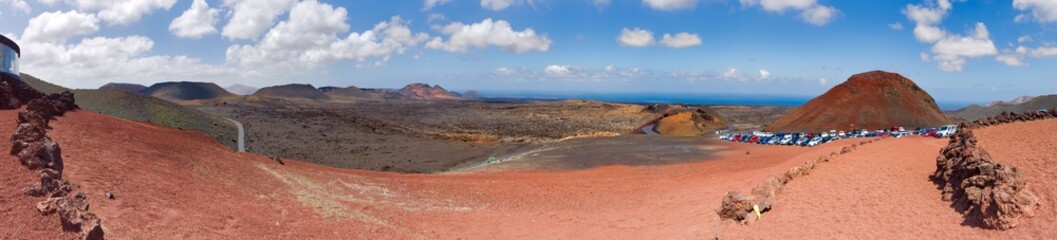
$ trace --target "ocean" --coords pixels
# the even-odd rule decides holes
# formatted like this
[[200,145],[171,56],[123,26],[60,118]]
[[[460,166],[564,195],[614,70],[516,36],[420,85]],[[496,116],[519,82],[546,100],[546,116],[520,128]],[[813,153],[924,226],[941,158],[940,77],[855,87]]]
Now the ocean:
[[[481,91],[483,97],[497,99],[558,100],[593,100],[609,102],[644,104],[664,103],[668,104],[703,105],[734,105],[757,106],[801,106],[815,96],[768,95],[726,94],[694,93],[585,93],[563,92],[523,92],[501,91]],[[937,103],[942,111],[952,111],[960,109],[975,103],[967,102],[952,102],[938,101]]]

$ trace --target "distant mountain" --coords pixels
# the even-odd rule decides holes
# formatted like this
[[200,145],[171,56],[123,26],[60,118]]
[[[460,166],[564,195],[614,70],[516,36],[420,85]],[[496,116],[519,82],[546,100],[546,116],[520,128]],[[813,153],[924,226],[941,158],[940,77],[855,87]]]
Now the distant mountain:
[[139,84],[127,83],[108,83],[98,88],[101,89],[112,89],[123,90],[131,92],[137,93],[142,90],[147,88],[147,87]]
[[259,90],[252,94],[254,95],[252,96],[290,99],[324,100],[329,100],[328,96],[324,94],[320,90],[309,84],[289,84],[285,85],[266,87]]
[[345,101],[368,100],[379,100],[384,98],[384,94],[379,92],[373,91],[368,91],[354,86],[344,87],[346,88],[328,86],[319,88],[320,93],[321,92],[332,100],[340,101],[345,100]]
[[1015,105],[1024,103],[1030,100],[1035,97],[1029,96],[1021,96],[1015,98],[1008,101],[995,101],[988,104],[985,106],[989,107],[1001,104],[1010,105]]
[[214,83],[202,82],[164,82],[155,84],[138,92],[143,94],[174,102],[214,99],[226,97],[231,97],[235,95],[225,90]]
[[224,88],[226,90],[234,94],[241,95],[250,95],[260,89],[253,87],[240,84],[234,84]]
[[473,90],[469,90],[461,94],[461,98],[462,97],[466,99],[479,99],[483,97],[478,91]]
[[974,105],[948,113],[951,117],[959,120],[970,121],[998,115],[1004,112],[1015,112],[1020,113],[1028,111],[1034,111],[1044,109],[1051,109],[1057,106],[1057,94],[1053,95],[1047,95],[1034,97],[1024,102],[1017,104],[1011,104],[1003,103],[985,107],[984,106]]
[[438,85],[434,86],[430,86],[429,84],[421,83],[411,83],[395,92],[406,98],[421,100],[455,100],[462,99],[462,97],[456,95],[446,90],[442,87]]
[[824,131],[834,129],[845,129],[856,128],[877,129],[898,126],[910,128],[925,127],[935,127],[952,122],[940,110],[936,102],[931,96],[912,81],[898,74],[880,71],[872,71],[851,76],[847,81],[833,88],[780,118],[765,129],[772,131]]

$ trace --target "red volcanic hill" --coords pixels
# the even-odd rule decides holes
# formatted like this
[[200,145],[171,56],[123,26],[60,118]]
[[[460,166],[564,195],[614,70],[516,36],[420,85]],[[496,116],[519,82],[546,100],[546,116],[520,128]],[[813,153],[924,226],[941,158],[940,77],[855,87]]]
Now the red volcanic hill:
[[427,100],[432,100],[447,99],[454,100],[461,99],[463,98],[448,91],[439,85],[433,86],[423,83],[413,83],[407,85],[403,88],[399,89],[397,92],[404,97],[412,99]]
[[780,118],[766,128],[770,131],[824,131],[834,129],[845,129],[856,128],[877,129],[898,126],[909,128],[926,127],[936,127],[951,122],[942,112],[933,98],[912,81],[898,74],[880,71],[873,71],[854,75],[845,82],[833,88]]

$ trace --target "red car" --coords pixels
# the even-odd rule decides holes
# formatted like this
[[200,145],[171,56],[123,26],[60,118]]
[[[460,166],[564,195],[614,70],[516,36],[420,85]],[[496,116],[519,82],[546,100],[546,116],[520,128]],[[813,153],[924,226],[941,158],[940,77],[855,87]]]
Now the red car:
[[749,143],[753,143],[754,144],[758,142],[759,140],[759,136],[753,136],[749,141]]

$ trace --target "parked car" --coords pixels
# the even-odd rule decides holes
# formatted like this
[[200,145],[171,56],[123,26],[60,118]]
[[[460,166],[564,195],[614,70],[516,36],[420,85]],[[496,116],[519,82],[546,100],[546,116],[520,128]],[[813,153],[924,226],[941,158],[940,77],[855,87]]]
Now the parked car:
[[949,137],[954,134],[957,129],[957,125],[944,125],[946,126],[942,126],[938,131],[937,130],[936,137],[941,138],[945,138]]
[[801,146],[807,146],[808,144],[813,138],[803,137],[805,138],[801,138],[796,144],[796,145]]
[[817,146],[820,144],[824,143],[824,140],[827,138],[822,137],[819,137],[812,139],[807,145],[812,147]]
[[793,141],[794,135],[790,134],[786,135],[785,136],[778,144],[783,145],[787,145],[791,142]]

